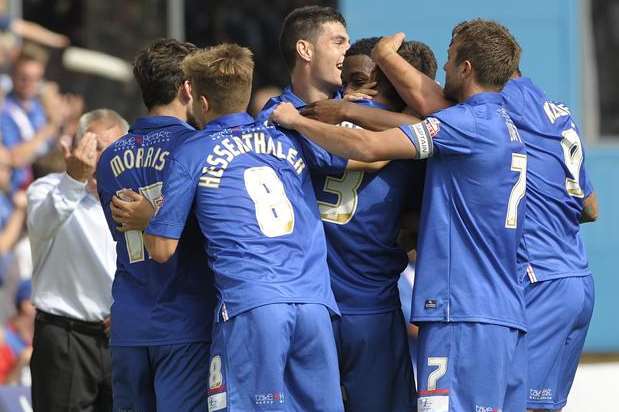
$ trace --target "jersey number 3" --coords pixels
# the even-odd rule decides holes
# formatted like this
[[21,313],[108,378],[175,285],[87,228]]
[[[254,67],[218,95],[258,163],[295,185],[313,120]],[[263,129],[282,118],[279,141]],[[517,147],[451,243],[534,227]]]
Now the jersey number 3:
[[337,203],[334,204],[322,201],[318,202],[320,212],[321,220],[342,225],[346,224],[351,220],[355,213],[358,202],[358,190],[363,180],[364,175],[364,171],[345,171],[341,178],[331,177],[327,177],[323,188],[323,192],[331,193],[337,196]]

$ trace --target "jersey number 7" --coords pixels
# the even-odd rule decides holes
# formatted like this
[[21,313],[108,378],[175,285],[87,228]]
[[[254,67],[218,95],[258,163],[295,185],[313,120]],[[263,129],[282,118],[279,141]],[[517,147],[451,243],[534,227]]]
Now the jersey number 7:
[[527,164],[527,156],[523,154],[513,153],[512,155],[511,170],[519,173],[519,176],[514,186],[513,186],[510,194],[505,222],[505,227],[509,229],[516,229],[518,220],[518,208],[520,201],[524,198],[526,190]]

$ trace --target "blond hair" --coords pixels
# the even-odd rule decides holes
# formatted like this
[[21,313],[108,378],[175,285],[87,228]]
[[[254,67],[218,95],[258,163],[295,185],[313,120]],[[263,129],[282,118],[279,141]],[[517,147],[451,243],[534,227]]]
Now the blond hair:
[[194,96],[205,96],[212,110],[218,113],[228,113],[245,111],[250,99],[254,65],[252,52],[248,49],[235,44],[221,44],[213,47],[196,51],[185,58],[182,65],[185,76],[190,80]]

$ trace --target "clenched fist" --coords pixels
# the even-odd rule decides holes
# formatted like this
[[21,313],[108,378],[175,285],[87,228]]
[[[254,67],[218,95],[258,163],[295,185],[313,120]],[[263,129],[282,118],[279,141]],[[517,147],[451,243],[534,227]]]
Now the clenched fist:
[[276,123],[285,128],[293,129],[296,122],[301,116],[296,108],[290,103],[286,102],[280,104],[275,108],[270,117],[271,121]]

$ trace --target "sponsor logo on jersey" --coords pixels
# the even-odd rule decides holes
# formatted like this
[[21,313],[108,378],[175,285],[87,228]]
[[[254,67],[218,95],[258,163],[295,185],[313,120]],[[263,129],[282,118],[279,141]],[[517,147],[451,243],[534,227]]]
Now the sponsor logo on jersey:
[[437,307],[437,300],[433,299],[429,299],[425,300],[424,308],[428,310],[436,309]]
[[545,401],[552,400],[553,394],[552,389],[550,388],[540,388],[536,389],[534,388],[530,388],[529,393],[529,398],[530,400],[539,401]]
[[475,412],[502,412],[502,410],[497,408],[482,406],[476,405],[475,410]]
[[270,393],[265,393],[255,394],[255,405],[263,405],[284,404],[284,392],[272,392]]

